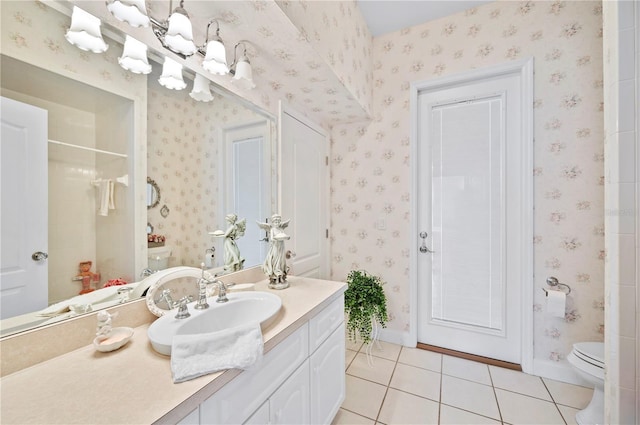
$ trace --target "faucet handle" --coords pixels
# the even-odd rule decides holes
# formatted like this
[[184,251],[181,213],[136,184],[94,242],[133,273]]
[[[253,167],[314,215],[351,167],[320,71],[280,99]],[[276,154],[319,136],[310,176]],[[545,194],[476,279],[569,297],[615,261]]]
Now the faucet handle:
[[175,317],[177,319],[182,319],[190,317],[191,314],[189,313],[187,304],[191,301],[191,297],[187,296],[185,296],[175,303],[178,307],[178,311]]

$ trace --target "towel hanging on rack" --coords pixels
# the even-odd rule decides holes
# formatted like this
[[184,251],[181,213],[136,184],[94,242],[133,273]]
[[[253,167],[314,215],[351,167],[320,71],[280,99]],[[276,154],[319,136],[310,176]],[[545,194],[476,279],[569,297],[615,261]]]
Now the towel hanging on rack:
[[104,180],[101,179],[98,183],[99,191],[99,198],[100,204],[98,210],[98,214],[102,216],[108,216],[108,212],[115,209],[114,194],[114,184],[113,180],[108,179]]

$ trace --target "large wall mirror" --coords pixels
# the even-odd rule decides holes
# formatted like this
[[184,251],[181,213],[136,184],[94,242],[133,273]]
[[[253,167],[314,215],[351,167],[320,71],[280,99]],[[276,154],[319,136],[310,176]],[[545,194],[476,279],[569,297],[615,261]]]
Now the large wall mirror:
[[[30,228],[30,218],[17,207],[11,212],[4,198],[13,182],[2,177],[3,246],[0,282],[3,298],[0,336],[4,336],[140,297],[141,272],[182,265],[220,268],[223,263],[223,241],[209,234],[226,227],[225,214],[234,213],[248,222],[246,234],[238,243],[247,267],[260,264],[266,245],[254,221],[269,217],[276,203],[275,121],[270,115],[210,84],[215,98],[206,104],[189,97],[194,73],[185,69],[186,90],[169,90],[157,84],[162,66],[152,61],[153,72],[147,76],[130,74],[117,65],[124,37],[112,28],[114,38],[104,37],[110,47],[103,55],[81,52],[64,40],[64,28],[69,26],[70,17],[39,2],[2,1],[1,96],[47,111],[45,156],[48,170],[38,183],[47,190],[39,208],[45,212],[47,245],[39,250],[49,255],[37,263],[42,277],[23,291],[7,277],[8,265],[33,262],[27,243],[4,241],[5,227],[13,216],[18,227]],[[146,181],[153,180],[158,202],[148,203]],[[3,169],[9,150],[3,136],[2,145]],[[29,198],[33,192],[18,193],[22,198]],[[14,311],[4,307],[9,304],[19,306]],[[4,137],[6,113],[2,111]]]

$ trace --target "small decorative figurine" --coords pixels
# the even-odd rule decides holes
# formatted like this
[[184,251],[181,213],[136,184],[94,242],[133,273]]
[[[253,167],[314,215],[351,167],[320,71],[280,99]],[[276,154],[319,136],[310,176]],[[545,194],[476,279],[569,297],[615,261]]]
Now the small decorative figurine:
[[112,320],[118,313],[111,314],[105,310],[104,310],[97,313],[97,331],[93,343],[95,350],[102,352],[108,352],[116,350],[125,345],[131,338],[133,336],[134,330],[129,327],[119,327],[111,328]]
[[98,322],[97,327],[97,331],[96,336],[107,336],[111,333],[112,329],[111,322],[112,324],[112,315],[105,310],[97,312],[97,317]]
[[237,214],[227,214],[225,220],[230,224],[225,233],[224,231],[219,230],[209,233],[216,237],[224,237],[224,258],[225,264],[224,268],[226,272],[233,272],[242,270],[245,259],[241,257],[239,249],[237,245],[236,240],[245,235],[246,227],[246,219],[238,219]]
[[286,263],[286,257],[284,241],[290,239],[290,236],[284,233],[284,229],[288,227],[290,220],[282,222],[282,217],[278,214],[272,214],[271,223],[257,223],[262,229],[268,232],[269,249],[262,267],[263,272],[268,276],[270,280],[269,287],[273,289],[284,289],[290,286],[286,280],[289,269]]
[[79,273],[74,280],[82,280],[82,288],[79,294],[85,294],[94,291],[95,289],[91,287],[91,282],[98,282],[100,278],[99,274],[91,272],[92,261],[84,261],[79,263]]

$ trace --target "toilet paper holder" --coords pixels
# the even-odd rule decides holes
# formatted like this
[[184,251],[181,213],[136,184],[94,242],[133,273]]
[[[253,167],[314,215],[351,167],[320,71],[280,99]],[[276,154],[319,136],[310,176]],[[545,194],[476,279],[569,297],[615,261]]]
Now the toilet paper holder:
[[[567,289],[566,294],[568,296],[571,292],[571,288],[569,285],[559,282],[557,278],[556,278],[552,276],[546,279],[547,286],[548,285],[552,287],[563,287]],[[548,290],[545,288],[541,288],[545,293],[545,295],[548,295]]]

